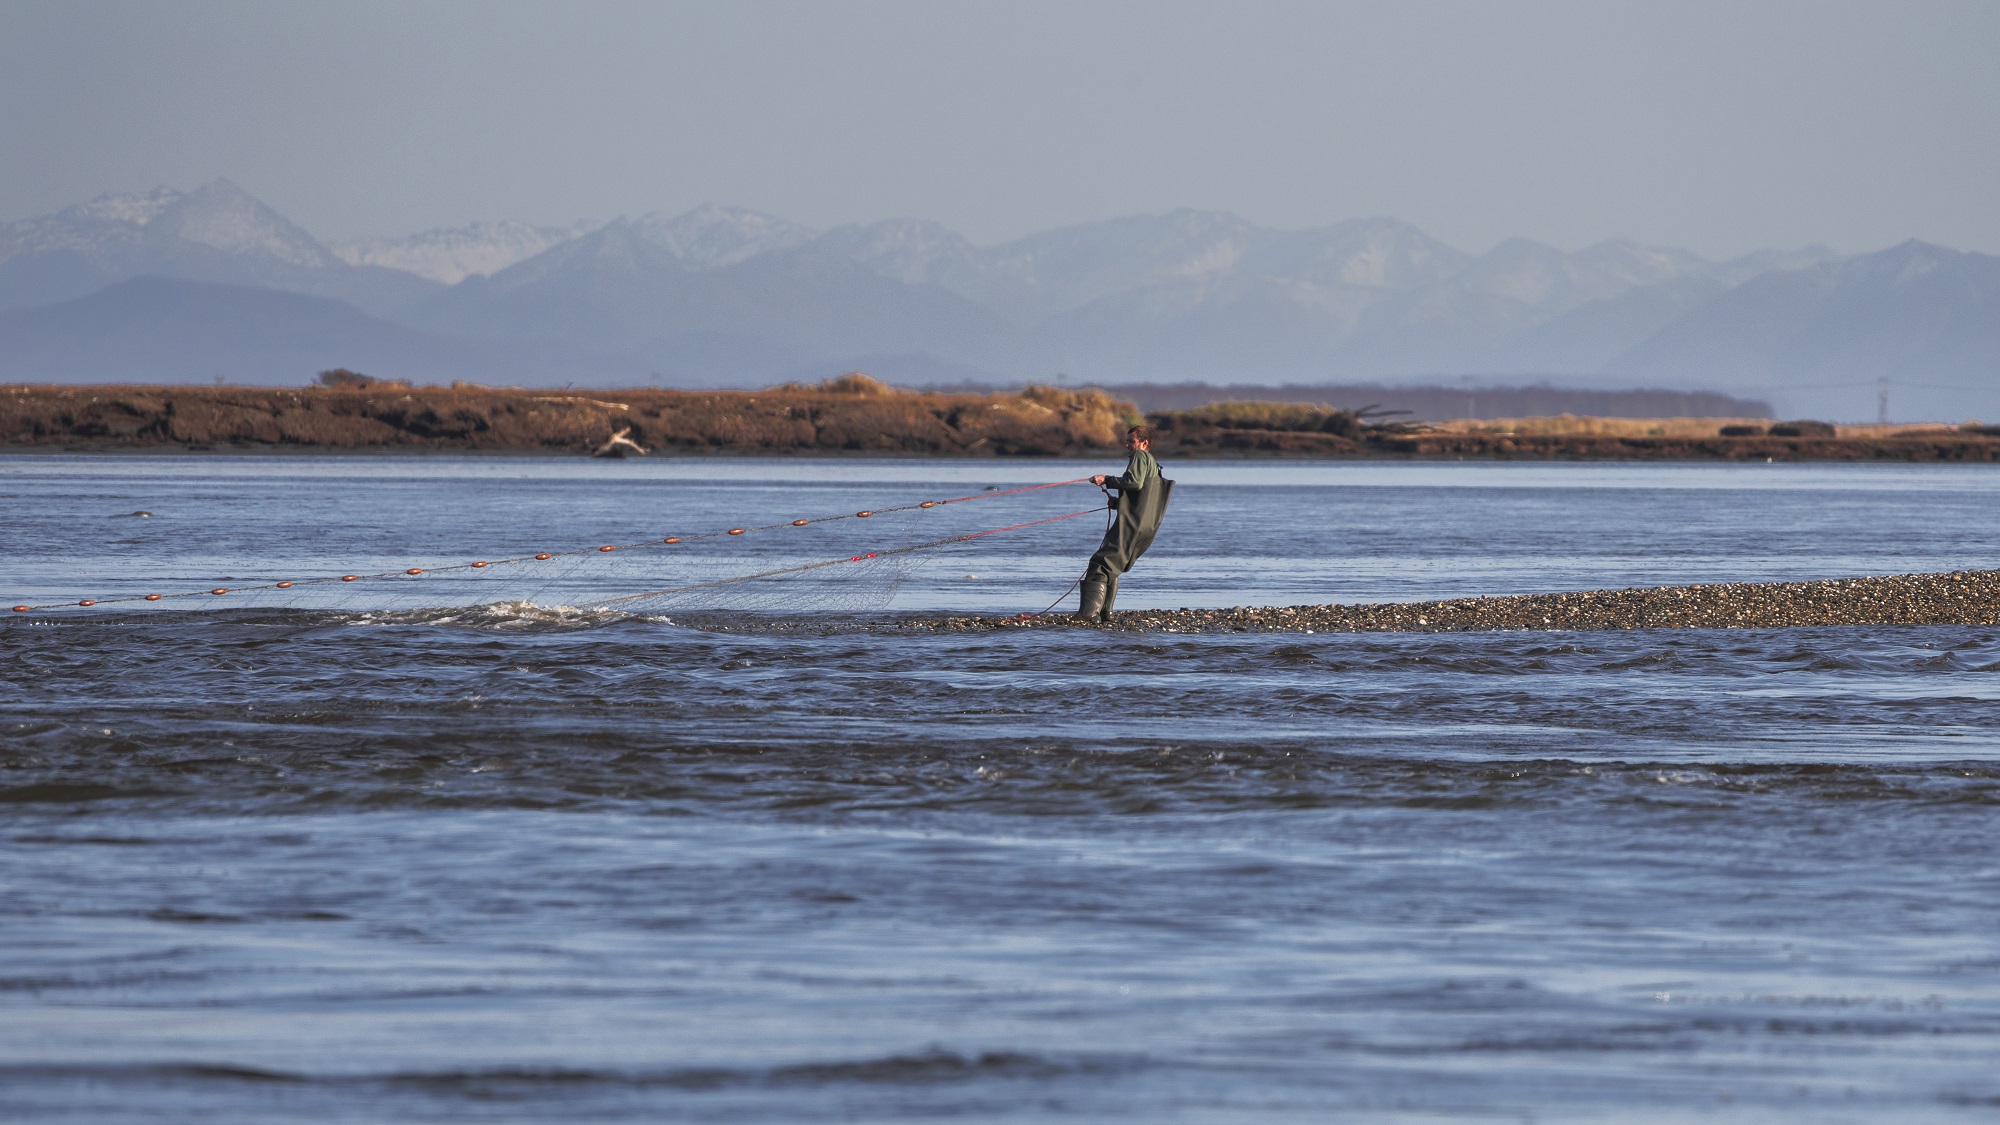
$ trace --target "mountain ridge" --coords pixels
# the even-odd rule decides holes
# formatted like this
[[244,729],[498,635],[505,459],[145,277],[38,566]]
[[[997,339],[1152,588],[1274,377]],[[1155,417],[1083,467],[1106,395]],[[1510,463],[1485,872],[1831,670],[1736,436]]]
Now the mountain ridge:
[[217,179],[186,193],[163,188],[127,196],[106,195],[46,216],[0,225],[0,309],[57,303],[139,276],[159,276],[287,290],[348,301],[378,314],[399,308],[438,286],[404,271],[346,263],[312,236],[227,179]]
[[593,378],[639,380],[645,371],[639,362],[544,346],[527,349],[449,336],[380,320],[345,302],[282,290],[175,278],[138,277],[56,305],[0,311],[0,382],[205,382],[215,377],[247,383],[299,383],[332,366],[358,367],[383,377],[414,381],[531,379],[552,367]]
[[226,179],[195,188],[103,196],[52,214],[0,225],[0,308],[58,304],[142,276],[280,290],[343,301],[384,324],[549,360],[534,379],[562,381],[561,357],[596,356],[695,386],[793,379],[867,361],[909,380],[1020,379],[1313,382],[1528,376],[1604,386],[1651,385],[1775,395],[1781,407],[1866,412],[1873,397],[1846,393],[1867,380],[1896,379],[1931,412],[2000,413],[2000,258],[1914,243],[1845,258],[1823,248],[1759,251],[1720,263],[1683,251],[1614,240],[1568,252],[1527,239],[1509,239],[1478,255],[1459,251],[1400,219],[1378,216],[1303,230],[1268,229],[1229,212],[1189,209],[1072,225],[984,247],[922,218],[813,229],[764,212],[716,204],[563,228],[502,221],[327,246]]

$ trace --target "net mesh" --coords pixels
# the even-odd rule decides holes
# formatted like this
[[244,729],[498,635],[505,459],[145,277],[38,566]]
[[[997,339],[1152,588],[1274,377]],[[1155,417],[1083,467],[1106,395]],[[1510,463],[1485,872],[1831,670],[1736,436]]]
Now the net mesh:
[[[98,596],[38,598],[16,610],[85,613],[253,609],[359,612],[377,616],[455,619],[468,610],[509,615],[671,614],[678,618],[786,614],[859,614],[883,610],[917,571],[981,539],[1091,515],[1102,507],[1050,513],[1046,490],[1086,482],[1066,481],[961,497],[911,500],[876,510],[834,513],[748,526],[700,529],[646,539],[485,558],[441,558],[412,565],[368,565],[347,573],[238,573],[210,584],[179,578],[158,579],[142,590],[98,583]],[[1077,502],[1073,492],[1057,499],[1064,507]]]

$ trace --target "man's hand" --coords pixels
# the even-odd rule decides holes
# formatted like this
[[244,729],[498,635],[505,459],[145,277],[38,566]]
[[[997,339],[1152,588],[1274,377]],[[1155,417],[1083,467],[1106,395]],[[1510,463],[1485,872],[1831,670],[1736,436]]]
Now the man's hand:
[[1093,484],[1102,487],[1106,479],[1105,474],[1096,474],[1091,479]]

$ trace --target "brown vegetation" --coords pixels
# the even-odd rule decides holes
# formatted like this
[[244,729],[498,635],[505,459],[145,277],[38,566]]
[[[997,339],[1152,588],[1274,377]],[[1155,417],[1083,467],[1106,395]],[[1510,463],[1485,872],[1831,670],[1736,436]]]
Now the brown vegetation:
[[[622,452],[771,454],[1056,455],[1113,451],[1138,413],[1101,391],[1032,387],[1020,393],[950,394],[905,392],[856,372],[815,385],[790,384],[761,391],[550,391],[476,386],[414,387],[337,369],[305,389],[210,386],[0,386],[0,446],[69,448],[413,449],[588,453],[615,444]],[[1411,425],[1378,413],[1302,404],[1225,402],[1147,416],[1157,433],[1154,451],[1164,458],[1254,457],[1499,459],[2000,461],[2000,427],[1849,427],[1727,419],[1606,419],[1569,417]]]
[[1192,410],[1160,412],[1148,416],[1162,437],[1154,449],[1160,456],[1397,457],[1444,459],[1596,460],[1774,460],[2000,461],[2000,427],[1967,426],[1841,427],[1813,420],[1773,423],[1740,419],[1630,419],[1573,417],[1472,420],[1410,426],[1360,412],[1306,404],[1218,403]]
[[1014,395],[936,395],[899,392],[863,375],[853,374],[812,387],[794,384],[757,392],[649,390],[562,392],[488,388],[465,384],[420,388],[340,377],[303,389],[184,386],[0,386],[0,444],[94,448],[158,446],[349,449],[368,448],[587,452],[601,448],[617,430],[655,452],[951,454],[1059,454],[1116,448],[1134,412],[1100,392],[1034,387]]
[[1563,415],[1544,417],[1462,419],[1433,423],[1431,428],[1439,432],[1488,434],[1510,437],[1529,435],[1700,438],[1715,436],[1748,436],[1765,433],[1771,423],[1767,418],[1670,417],[1660,418],[1636,418]]

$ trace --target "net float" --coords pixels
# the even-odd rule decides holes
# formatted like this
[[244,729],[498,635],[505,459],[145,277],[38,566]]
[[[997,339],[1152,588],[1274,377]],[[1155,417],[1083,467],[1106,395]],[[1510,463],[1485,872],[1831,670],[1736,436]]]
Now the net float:
[[341,577],[341,581],[346,582],[352,582],[358,580],[359,576],[357,575],[345,575]]
[[799,519],[792,522],[792,526],[805,526],[810,522],[805,519]]
[[742,528],[733,528],[728,531],[728,535],[735,536],[745,534],[746,529]]
[[548,553],[539,553],[534,556],[536,560],[543,560],[543,561],[551,559],[553,556]]
[[144,595],[144,600],[151,601],[156,601],[161,600],[162,596],[163,595],[155,594]]
[[25,605],[20,605],[13,607],[13,612],[22,613],[29,612],[32,607]]
[[409,575],[418,575],[423,573],[422,568],[409,568],[404,572]]
[[476,561],[470,564],[474,568],[484,568],[488,566],[487,561]]
[[919,508],[928,509],[934,507],[939,502],[930,501],[920,502]]
[[213,595],[224,595],[230,592],[227,588],[216,588],[209,591]]
[[612,545],[604,545],[597,549],[601,552],[611,552],[617,548]]
[[79,606],[88,607],[97,604],[95,600],[85,599],[87,600],[81,600],[78,604]]
[[276,584],[276,588],[286,589],[294,587],[294,583],[290,581],[283,581]]
[[870,510],[863,510],[856,513],[856,516],[860,518],[866,518],[872,516],[873,512]]
[[675,544],[681,541],[679,537],[667,537],[661,541],[666,544]]

